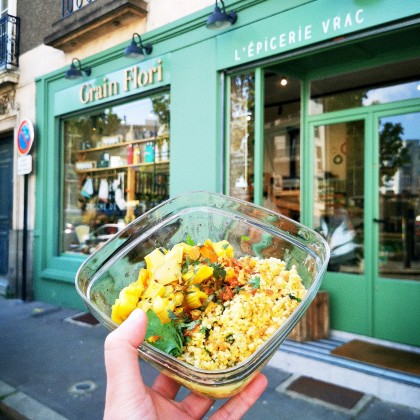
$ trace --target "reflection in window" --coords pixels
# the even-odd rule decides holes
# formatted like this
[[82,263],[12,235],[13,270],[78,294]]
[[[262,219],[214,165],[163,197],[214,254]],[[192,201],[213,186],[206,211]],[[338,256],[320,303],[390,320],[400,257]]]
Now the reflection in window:
[[230,158],[229,191],[230,195],[250,202],[254,202],[254,188],[253,184],[254,172],[254,110],[255,80],[254,73],[246,73],[236,76],[232,76],[230,80],[230,110],[229,131],[230,147],[229,160]]
[[[321,81],[315,81],[311,83],[311,90],[310,113],[312,115],[320,114],[328,112],[337,111],[364,106],[368,106],[393,102],[401,100],[420,98],[420,80],[418,81],[397,84],[378,87],[370,87],[354,89],[337,93],[322,93],[324,88],[321,86],[325,83],[325,79]],[[361,75],[359,80],[364,80]]]
[[62,227],[61,252],[91,253],[138,216],[169,197],[169,95],[164,94],[150,98],[69,118],[63,121],[63,166],[62,203]]
[[329,243],[331,254],[328,270],[359,274],[363,272],[363,248],[364,228],[363,223],[364,171],[364,121],[353,121],[355,122],[342,123],[316,127],[314,134],[315,159],[314,174],[314,227],[322,233]]
[[420,184],[420,133],[419,129],[420,119],[420,112],[384,118],[380,119],[379,130],[380,151],[379,202],[379,272],[382,277],[411,279],[420,280],[420,202],[419,198]]
[[300,81],[289,77],[286,84],[281,81],[286,79],[281,74],[267,73],[265,78],[264,147],[264,191],[263,206],[299,221],[300,217]]

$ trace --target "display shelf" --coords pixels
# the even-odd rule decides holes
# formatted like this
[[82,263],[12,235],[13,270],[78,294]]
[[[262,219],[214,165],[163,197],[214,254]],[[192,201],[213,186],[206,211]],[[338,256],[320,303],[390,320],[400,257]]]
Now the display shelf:
[[150,142],[156,142],[165,139],[169,139],[169,135],[161,135],[163,136],[151,137],[121,142],[117,142],[113,144],[100,146],[101,147],[96,147],[85,149],[79,149],[74,152],[78,154],[88,153],[112,149],[131,146],[129,145],[144,144]]
[[115,171],[130,169],[130,168],[135,169],[141,167],[150,167],[155,165],[159,165],[160,166],[169,164],[169,160],[164,160],[166,161],[152,162],[144,162],[136,164],[130,164],[111,167],[95,168],[84,169],[75,171],[79,174],[92,173],[98,172]]

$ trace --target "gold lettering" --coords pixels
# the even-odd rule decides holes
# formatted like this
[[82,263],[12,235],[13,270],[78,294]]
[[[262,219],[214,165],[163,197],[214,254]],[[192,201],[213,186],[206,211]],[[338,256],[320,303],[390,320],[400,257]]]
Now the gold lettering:
[[124,71],[124,91],[128,91],[129,89],[129,82],[133,80],[132,78],[131,69],[128,69]]
[[95,99],[99,100],[103,98],[102,92],[102,88],[103,87],[99,86],[95,88],[94,87],[95,94],[96,92]]
[[148,84],[149,82],[149,74],[145,71],[141,71],[138,77],[138,84],[142,87]]
[[91,85],[87,84],[84,84],[81,88],[79,94],[79,98],[81,103],[85,104],[89,102],[89,97],[86,93],[86,91],[89,87]]
[[109,96],[117,95],[118,93],[118,83],[115,81],[111,82],[110,81],[108,85],[109,91]]
[[160,59],[157,60],[158,65],[157,70],[158,76],[158,80],[159,82],[162,81],[162,76],[163,78],[162,71],[162,60]]

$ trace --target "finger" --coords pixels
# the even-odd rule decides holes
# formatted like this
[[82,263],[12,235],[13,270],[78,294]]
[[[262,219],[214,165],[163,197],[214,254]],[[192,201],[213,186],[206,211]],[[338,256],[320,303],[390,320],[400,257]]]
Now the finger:
[[166,398],[171,399],[175,398],[180,388],[180,384],[163,374],[160,374],[156,379],[152,387],[152,389],[160,394]]
[[240,419],[257,400],[266,388],[267,384],[267,380],[266,376],[260,373],[247,385],[245,389],[235,396],[233,397],[218,410],[215,414],[209,418],[213,420],[222,419],[227,419],[231,420]]
[[107,376],[107,396],[118,392],[119,395],[124,394],[123,390],[133,394],[144,390],[144,386],[140,372],[137,349],[144,339],[147,323],[147,318],[145,314],[142,310],[135,310],[130,315],[119,327],[108,335],[105,341],[105,364]]
[[190,417],[195,418],[202,418],[206,414],[213,404],[214,400],[210,398],[206,397],[200,396],[192,392],[179,404],[181,409],[187,413]]

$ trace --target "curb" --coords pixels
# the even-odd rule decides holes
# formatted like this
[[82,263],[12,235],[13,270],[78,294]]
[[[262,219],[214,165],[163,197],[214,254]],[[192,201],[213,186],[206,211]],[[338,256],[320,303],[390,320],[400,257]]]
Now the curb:
[[40,420],[68,420],[67,418],[62,416],[29,396],[6,383],[0,380],[0,418],[4,418],[10,420],[23,420],[27,419]]

